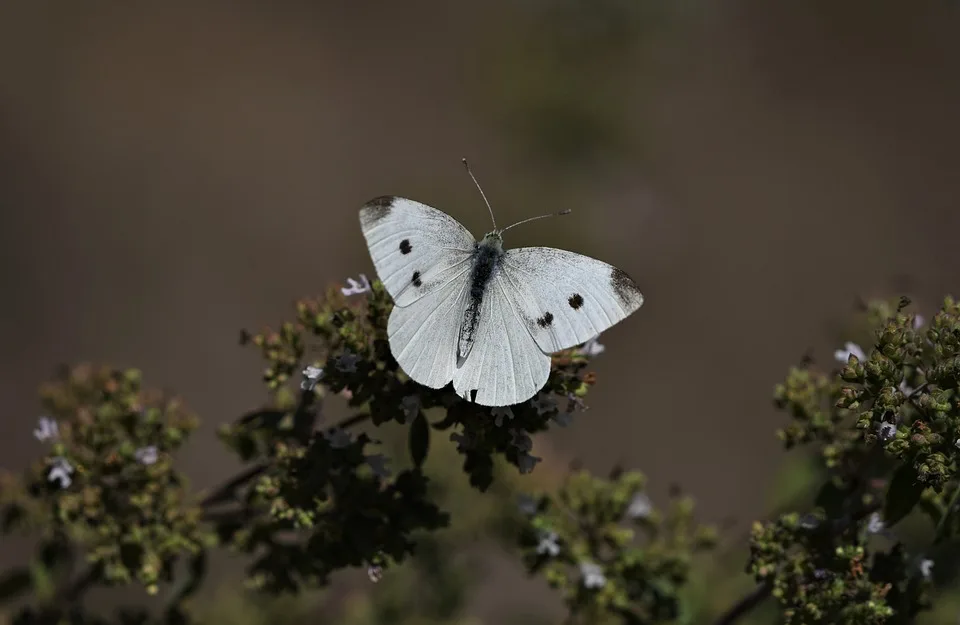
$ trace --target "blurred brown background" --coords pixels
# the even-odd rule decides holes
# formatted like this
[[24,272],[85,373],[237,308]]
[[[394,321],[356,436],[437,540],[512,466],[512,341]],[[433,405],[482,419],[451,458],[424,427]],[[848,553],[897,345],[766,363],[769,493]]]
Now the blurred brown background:
[[655,496],[676,480],[697,498],[707,519],[761,515],[781,452],[773,433],[780,421],[770,406],[772,386],[809,346],[823,363],[841,338],[835,331],[857,295],[910,293],[928,316],[942,295],[956,291],[960,192],[960,6],[950,1],[770,3],[530,0],[519,2],[228,3],[6,2],[0,8],[0,291],[2,299],[2,467],[19,468],[41,453],[30,435],[39,412],[34,388],[62,363],[90,360],[143,367],[149,384],[177,390],[205,418],[205,428],[184,459],[200,486],[210,485],[233,469],[213,437],[214,427],[262,401],[257,355],[237,347],[238,330],[277,322],[289,314],[291,301],[373,268],[359,232],[357,209],[381,193],[409,196],[446,210],[480,236],[490,228],[486,210],[459,161],[467,156],[503,224],[563,207],[573,215],[515,229],[507,245],[553,245],[597,256],[632,273],[648,298],[640,312],[603,336],[609,350],[595,363],[600,377],[587,413],[552,439],[563,452],[602,472],[618,459],[649,474]]

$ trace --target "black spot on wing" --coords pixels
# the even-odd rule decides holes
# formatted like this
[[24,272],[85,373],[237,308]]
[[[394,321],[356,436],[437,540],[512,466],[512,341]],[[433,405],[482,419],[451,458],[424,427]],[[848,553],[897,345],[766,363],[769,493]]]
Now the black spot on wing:
[[410,253],[413,249],[408,239],[403,239],[399,245],[399,249],[401,253],[405,255]]
[[369,201],[361,208],[360,215],[364,226],[368,227],[387,217],[390,213],[397,198],[394,196],[381,196]]
[[579,293],[575,293],[568,298],[568,302],[569,306],[575,310],[580,309],[584,303],[584,299]]
[[414,271],[411,281],[414,286],[418,287],[422,286],[421,273],[418,271]]
[[643,302],[643,297],[637,285],[627,273],[614,267],[611,272],[610,280],[610,284],[622,304],[626,307],[639,307]]
[[536,324],[541,328],[546,328],[550,326],[554,318],[552,314],[548,310],[544,315],[537,319]]

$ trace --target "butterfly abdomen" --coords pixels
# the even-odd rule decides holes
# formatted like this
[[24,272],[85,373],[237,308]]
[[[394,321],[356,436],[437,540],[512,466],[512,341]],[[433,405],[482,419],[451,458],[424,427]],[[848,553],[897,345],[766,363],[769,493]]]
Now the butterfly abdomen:
[[487,287],[497,270],[504,253],[499,235],[493,234],[488,234],[476,246],[474,251],[468,304],[463,316],[460,329],[457,350],[458,364],[462,364],[471,350],[476,337],[476,333],[480,318],[481,307]]

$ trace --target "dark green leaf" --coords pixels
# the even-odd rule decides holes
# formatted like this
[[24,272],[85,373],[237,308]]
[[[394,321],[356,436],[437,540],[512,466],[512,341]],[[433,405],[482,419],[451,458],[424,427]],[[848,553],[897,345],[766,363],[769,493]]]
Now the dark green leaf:
[[829,479],[822,486],[818,492],[815,500],[814,505],[823,509],[827,517],[835,519],[842,516],[843,505],[849,498],[849,493],[844,489],[838,486],[833,479]]
[[911,512],[918,502],[924,489],[923,483],[918,483],[916,471],[912,464],[903,464],[896,470],[891,480],[887,493],[883,513],[885,524],[891,527]]
[[411,456],[415,466],[419,468],[423,465],[429,449],[430,437],[430,430],[429,425],[422,411],[419,411],[411,425],[409,435],[409,447]]

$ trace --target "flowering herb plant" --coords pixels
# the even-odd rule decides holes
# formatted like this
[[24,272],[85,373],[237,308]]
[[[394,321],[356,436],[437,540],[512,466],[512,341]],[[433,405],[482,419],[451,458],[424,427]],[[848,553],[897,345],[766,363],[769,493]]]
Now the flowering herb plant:
[[[363,276],[318,298],[297,302],[294,319],[241,341],[258,349],[266,364],[262,377],[270,396],[265,405],[220,428],[219,437],[244,465],[236,476],[210,492],[194,493],[172,460],[199,423],[179,399],[145,388],[140,371],[80,364],[41,389],[45,413],[32,434],[48,447],[46,455],[20,475],[4,474],[0,487],[4,532],[25,531],[38,539],[34,562],[8,570],[0,579],[0,600],[13,608],[12,623],[200,623],[195,598],[205,582],[210,555],[221,549],[243,558],[250,592],[274,596],[327,587],[337,572],[359,567],[372,582],[386,582],[411,557],[436,557],[435,536],[456,526],[458,519],[440,507],[437,480],[427,469],[428,457],[450,445],[472,488],[492,498],[507,466],[524,481],[538,468],[534,435],[571,422],[596,380],[588,366],[605,348],[597,340],[554,355],[548,384],[531,401],[493,409],[464,401],[449,388],[432,390],[410,381],[391,356],[385,328],[392,304],[382,285]],[[556,487],[523,494],[508,534],[530,575],[541,576],[562,595],[570,623],[734,623],[762,603],[776,606],[780,623],[911,623],[932,604],[940,565],[956,547],[960,442],[960,306],[949,299],[929,323],[905,311],[908,303],[875,302],[867,309],[865,334],[837,352],[839,369],[820,372],[808,362],[791,370],[774,397],[791,421],[778,433],[786,448],[813,447],[822,459],[824,479],[809,506],[754,525],[744,560],[757,586],[713,611],[689,591],[701,553],[717,543],[717,530],[694,522],[692,500],[675,492],[662,510],[646,494],[643,474],[617,469],[605,479],[574,469]],[[87,592],[98,586],[137,587],[162,601],[103,616],[87,605]],[[323,403],[334,395],[343,398],[353,414],[334,425],[323,420]],[[370,435],[391,424],[404,433],[399,455]],[[929,520],[917,541],[902,540],[900,529],[916,517]]]

